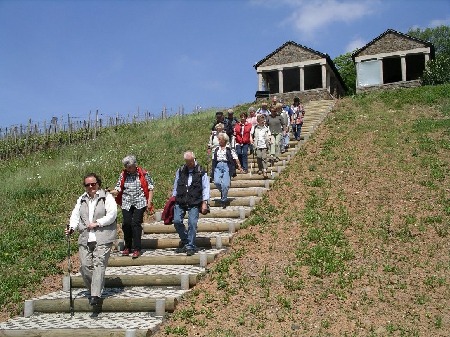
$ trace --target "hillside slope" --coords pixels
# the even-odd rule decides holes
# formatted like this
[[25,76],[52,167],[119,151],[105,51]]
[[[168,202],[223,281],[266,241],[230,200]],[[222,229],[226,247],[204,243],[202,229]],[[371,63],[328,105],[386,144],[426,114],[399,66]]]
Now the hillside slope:
[[432,88],[427,87],[342,99],[321,127],[293,160],[247,221],[234,240],[231,250],[215,263],[205,277],[177,308],[176,312],[163,326],[157,336],[447,336],[450,329],[450,198],[450,154],[450,85]]

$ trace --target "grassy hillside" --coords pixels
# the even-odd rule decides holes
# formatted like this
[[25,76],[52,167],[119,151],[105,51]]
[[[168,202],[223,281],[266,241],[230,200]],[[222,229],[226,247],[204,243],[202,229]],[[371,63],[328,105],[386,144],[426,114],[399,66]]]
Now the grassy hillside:
[[[450,98],[450,85],[368,94],[342,100],[297,156],[238,233],[229,252],[213,265],[211,270],[179,306],[176,313],[162,327],[160,335],[185,336],[397,336],[446,336],[450,328],[450,251],[449,247],[450,217]],[[134,153],[142,166],[150,170],[156,181],[156,206],[161,208],[171,188],[174,171],[182,162],[182,151],[193,149],[202,165],[206,163],[205,146],[214,112],[110,130],[93,142],[36,154],[23,159],[0,163],[4,194],[0,223],[0,306],[13,314],[17,313],[16,304],[22,302],[23,289],[35,289],[44,276],[62,271],[56,265],[66,257],[66,243],[62,232],[77,196],[82,192],[81,179],[86,172],[95,171],[103,177],[104,186],[114,186],[121,167],[121,159],[127,154]]]
[[[208,111],[199,114],[119,127],[106,130],[95,140],[38,153],[22,158],[0,162],[0,180],[2,184],[2,209],[0,215],[0,306],[3,311],[14,315],[18,313],[17,303],[23,303],[23,290],[33,291],[45,276],[62,272],[57,263],[66,257],[67,249],[63,231],[77,198],[84,190],[82,183],[83,176],[90,172],[97,172],[102,178],[104,187],[114,187],[122,167],[121,160],[128,154],[136,155],[138,164],[149,170],[155,181],[156,187],[154,200],[156,208],[162,208],[171,190],[175,171],[183,162],[182,153],[187,150],[194,150],[200,163],[206,166],[206,146],[212,123],[215,117],[215,111]],[[247,109],[248,105],[236,108],[238,112]]]
[[450,175],[450,85],[369,94],[341,100],[319,129],[290,164],[234,238],[232,248],[220,259],[213,264],[205,277],[177,308],[176,312],[163,326],[157,336],[225,336],[229,337],[252,336],[425,336],[448,336],[450,329]]

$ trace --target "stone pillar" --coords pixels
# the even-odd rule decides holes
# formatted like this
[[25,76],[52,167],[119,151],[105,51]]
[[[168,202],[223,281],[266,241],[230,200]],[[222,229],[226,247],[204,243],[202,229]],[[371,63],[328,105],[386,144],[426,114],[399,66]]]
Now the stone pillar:
[[299,68],[300,84],[300,91],[304,91],[304,66],[300,66]]
[[264,90],[263,87],[263,77],[262,72],[259,72],[257,73],[258,77],[258,90],[260,91]]
[[380,67],[379,72],[380,70],[380,78],[381,84],[384,84],[383,68],[383,59],[381,59],[379,63]]
[[405,55],[401,55],[401,69],[402,77],[402,81],[406,81],[406,60]]
[[425,59],[425,67],[426,65],[426,64],[429,60],[430,55],[428,54],[430,53],[426,53],[425,55],[424,53]]
[[322,75],[322,87],[324,90],[327,86],[326,80],[327,76],[326,65],[324,64],[321,65]]
[[326,74],[326,87],[329,93],[330,92],[331,94],[331,86],[330,88],[331,82],[331,71],[327,71]]
[[278,73],[279,87],[279,91],[277,92],[282,93],[284,92],[283,89],[283,69],[278,69]]

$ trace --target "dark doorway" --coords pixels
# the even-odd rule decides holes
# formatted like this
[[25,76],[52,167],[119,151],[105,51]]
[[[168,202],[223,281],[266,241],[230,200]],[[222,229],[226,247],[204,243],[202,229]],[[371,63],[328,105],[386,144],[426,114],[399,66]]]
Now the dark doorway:
[[321,65],[313,65],[311,66],[305,66],[304,69],[304,90],[308,90],[313,89],[322,88],[322,76]]
[[299,68],[291,68],[287,69],[283,69],[283,92],[287,92],[300,91],[300,72]]
[[274,70],[276,71],[264,72],[264,75],[263,75],[268,86],[269,87],[265,89],[271,93],[269,94],[274,94],[279,92],[279,87],[278,70]]
[[394,57],[390,58],[385,58],[382,60],[383,64],[383,83],[390,83],[402,81],[401,66],[401,61],[400,57]]
[[405,57],[406,63],[406,80],[416,80],[422,77],[424,69],[425,69],[425,55],[423,54],[416,54],[414,55],[408,55]]

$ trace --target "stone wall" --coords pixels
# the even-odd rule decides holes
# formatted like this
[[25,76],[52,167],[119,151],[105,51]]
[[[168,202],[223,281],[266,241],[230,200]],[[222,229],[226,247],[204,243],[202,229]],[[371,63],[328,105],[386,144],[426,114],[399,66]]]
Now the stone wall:
[[356,88],[356,94],[361,93],[373,91],[378,90],[389,90],[403,88],[408,88],[421,86],[420,80],[415,80],[411,81],[403,81],[391,83],[386,84],[369,86],[359,87]]
[[389,33],[384,36],[357,54],[357,56],[361,56],[374,55],[382,53],[390,53],[399,51],[408,50],[419,48],[424,48],[425,46],[424,44],[414,40],[403,37],[393,33]]
[[[311,101],[318,100],[334,100],[333,96],[329,93],[327,89],[311,89],[313,90],[301,91],[291,92],[287,93],[277,94],[270,95],[269,101],[271,102],[273,96],[277,96],[278,99],[282,99],[285,103],[292,104],[295,96],[299,97],[301,102],[304,103]],[[264,101],[268,100],[264,98],[255,100],[259,104]]]
[[286,64],[296,62],[311,60],[320,60],[321,58],[320,56],[313,53],[309,51],[294,45],[288,44],[283,48],[270,57],[258,66],[261,67]]

